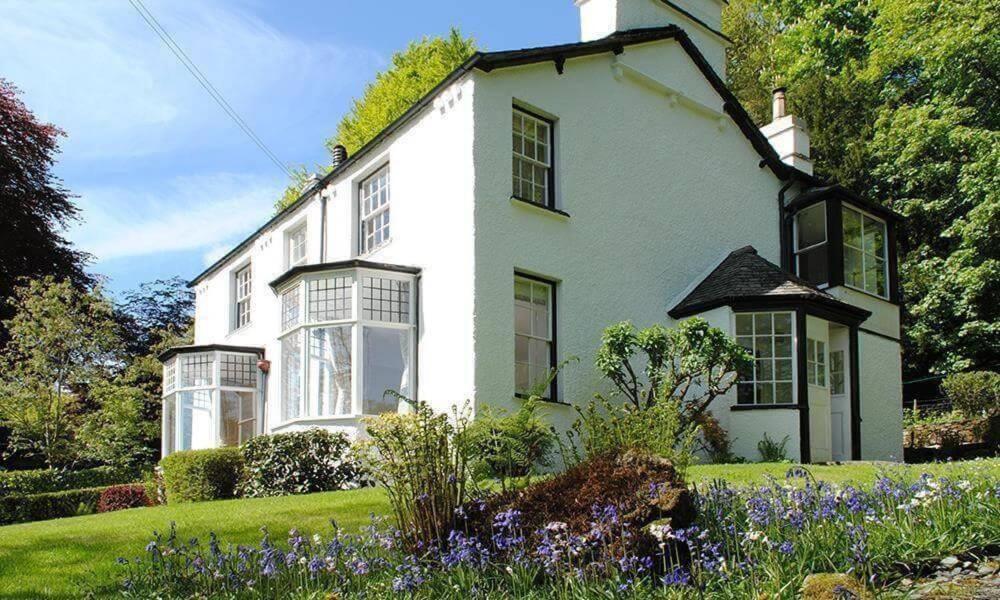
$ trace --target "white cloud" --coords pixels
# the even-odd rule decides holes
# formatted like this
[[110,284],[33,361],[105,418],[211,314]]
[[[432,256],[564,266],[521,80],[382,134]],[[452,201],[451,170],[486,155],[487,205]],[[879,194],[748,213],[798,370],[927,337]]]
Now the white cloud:
[[217,174],[209,176],[179,177],[155,189],[114,187],[95,188],[81,191],[79,201],[85,221],[71,229],[70,237],[82,249],[95,255],[98,261],[180,251],[205,251],[205,257],[222,254],[266,221],[273,211],[273,203],[282,189],[273,179],[237,174]]
[[[0,26],[0,73],[24,90],[25,100],[41,119],[52,121],[67,131],[68,139],[63,143],[64,157],[95,160],[166,153],[188,145],[193,137],[218,145],[220,138],[250,143],[175,57],[126,0],[50,0],[46,2],[4,2]],[[273,116],[357,86],[382,60],[371,50],[337,45],[325,40],[300,40],[286,34],[255,17],[213,2],[163,2],[144,0],[147,7],[228,100],[265,140],[280,137],[281,130],[266,131],[269,126],[279,127]]]

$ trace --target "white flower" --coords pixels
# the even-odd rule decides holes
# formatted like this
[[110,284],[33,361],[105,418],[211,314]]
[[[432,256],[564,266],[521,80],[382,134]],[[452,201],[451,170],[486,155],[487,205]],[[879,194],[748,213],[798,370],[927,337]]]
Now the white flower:
[[562,522],[555,521],[548,523],[544,528],[548,531],[557,532],[566,531],[568,527],[566,523]]
[[654,524],[649,527],[649,531],[652,536],[661,543],[668,539],[673,539],[674,535],[670,524]]

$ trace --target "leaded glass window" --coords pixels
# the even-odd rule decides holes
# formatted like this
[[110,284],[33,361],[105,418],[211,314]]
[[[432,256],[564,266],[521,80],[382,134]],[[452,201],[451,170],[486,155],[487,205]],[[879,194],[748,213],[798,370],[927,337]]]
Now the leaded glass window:
[[381,277],[365,276],[363,280],[362,301],[362,314],[364,319],[392,323],[410,323],[410,285],[409,281]]
[[349,275],[338,275],[313,279],[308,282],[309,310],[309,323],[352,319],[352,292],[353,278]]

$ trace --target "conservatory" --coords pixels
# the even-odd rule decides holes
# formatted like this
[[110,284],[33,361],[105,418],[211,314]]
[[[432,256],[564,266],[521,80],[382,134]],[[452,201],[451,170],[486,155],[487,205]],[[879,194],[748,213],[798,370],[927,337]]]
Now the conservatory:
[[160,359],[163,363],[163,382],[162,449],[163,456],[182,450],[238,445],[262,431],[259,416],[262,412],[260,394],[263,374],[257,366],[264,349],[221,345],[203,346],[185,346],[173,348],[161,355]]

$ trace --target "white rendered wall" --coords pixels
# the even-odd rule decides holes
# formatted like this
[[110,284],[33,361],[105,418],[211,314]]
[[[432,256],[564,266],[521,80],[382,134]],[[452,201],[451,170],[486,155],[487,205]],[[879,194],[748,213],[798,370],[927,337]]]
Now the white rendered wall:
[[[476,263],[475,340],[477,401],[511,406],[514,389],[513,277],[516,269],[558,281],[558,357],[579,356],[580,362],[567,368],[560,379],[562,401],[583,405],[598,391],[608,389],[592,365],[603,327],[627,318],[639,326],[670,322],[666,314],[672,299],[728,251],[752,243],[766,259],[778,262],[778,221],[776,198],[781,182],[769,171],[759,168],[760,157],[730,120],[720,131],[718,119],[681,105],[671,108],[664,95],[627,77],[617,80],[612,72],[613,54],[568,60],[560,77],[551,63],[476,74],[475,112],[476,210]],[[571,214],[566,218],[511,200],[511,109],[514,100],[556,118],[557,207]],[[707,83],[676,42],[666,41],[626,49],[619,59],[694,97],[708,102],[721,113],[722,101],[710,94]],[[567,421],[574,417],[572,409],[555,406],[551,410]]]
[[[355,258],[422,268],[418,285],[418,390],[421,398],[443,411],[474,396],[474,350],[472,342],[473,194],[472,143],[472,81],[466,80],[441,93],[439,100],[328,185],[326,263]],[[286,424],[281,422],[279,316],[280,300],[267,284],[287,270],[284,235],[308,219],[308,264],[320,263],[320,202],[318,194],[290,215],[256,238],[252,245],[196,287],[196,344],[223,344],[261,346],[273,365],[268,379],[265,431],[293,430],[316,426],[355,432],[361,420],[354,416],[331,419],[305,419]],[[388,162],[390,166],[391,205],[391,242],[368,255],[358,256],[358,190],[361,180]],[[236,332],[230,332],[233,272],[249,260],[253,262],[252,323]]]
[[898,343],[861,331],[859,335],[860,394],[861,414],[861,448],[863,460],[902,460],[902,410],[901,351]]

